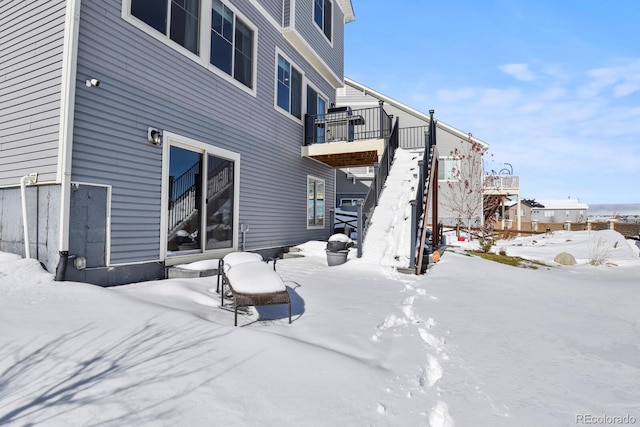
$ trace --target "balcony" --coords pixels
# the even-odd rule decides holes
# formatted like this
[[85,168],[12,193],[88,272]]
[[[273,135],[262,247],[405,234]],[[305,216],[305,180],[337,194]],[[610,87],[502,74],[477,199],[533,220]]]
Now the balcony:
[[304,144],[301,150],[301,155],[315,160],[335,168],[342,168],[371,166],[378,162],[384,151],[385,142],[390,136],[392,117],[388,115],[381,105],[377,107],[355,110],[348,107],[330,108],[327,113],[322,114],[305,116],[305,137]]
[[483,193],[486,195],[504,195],[519,194],[519,177],[511,175],[485,175],[483,178]]

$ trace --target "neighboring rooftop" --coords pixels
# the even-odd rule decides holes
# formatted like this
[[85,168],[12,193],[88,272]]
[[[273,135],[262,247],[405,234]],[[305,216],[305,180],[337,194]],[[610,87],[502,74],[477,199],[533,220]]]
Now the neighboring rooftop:
[[578,199],[574,199],[568,198],[569,199],[549,200],[537,200],[538,203],[544,206],[544,209],[582,209],[586,210],[589,209],[589,205],[585,203],[581,203]]

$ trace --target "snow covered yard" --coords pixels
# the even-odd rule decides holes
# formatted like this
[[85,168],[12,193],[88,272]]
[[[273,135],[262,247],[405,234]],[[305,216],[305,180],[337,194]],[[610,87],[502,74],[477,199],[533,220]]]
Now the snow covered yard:
[[[55,282],[36,262],[0,252],[0,425],[89,426],[154,425],[249,425],[288,426],[292,425],[556,426],[578,425],[586,416],[640,418],[640,264],[637,246],[614,232],[569,232],[497,242],[496,248],[504,247],[508,254],[545,262],[549,267],[536,270],[512,267],[463,254],[474,242],[464,242],[448,251],[437,266],[421,277],[400,274],[391,268],[352,258],[345,264],[328,268],[322,242],[302,244],[304,258],[280,260],[277,269],[289,288],[293,305],[293,324],[287,325],[286,306],[259,307],[239,319],[239,327],[233,328],[233,313],[220,309],[214,278],[172,279],[107,289],[71,282]],[[587,264],[599,239],[607,244],[609,266]],[[574,266],[558,266],[552,260],[561,250],[574,254],[579,263]]]

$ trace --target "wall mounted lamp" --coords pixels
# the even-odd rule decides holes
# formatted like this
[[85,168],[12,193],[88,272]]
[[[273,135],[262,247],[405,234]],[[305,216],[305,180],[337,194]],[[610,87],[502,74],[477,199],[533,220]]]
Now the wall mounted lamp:
[[147,137],[148,141],[152,143],[153,144],[158,146],[162,144],[162,131],[158,129],[150,127],[148,129]]
[[85,83],[87,87],[91,87],[93,86],[98,87],[100,86],[100,82],[98,79],[92,78],[94,79],[87,79]]

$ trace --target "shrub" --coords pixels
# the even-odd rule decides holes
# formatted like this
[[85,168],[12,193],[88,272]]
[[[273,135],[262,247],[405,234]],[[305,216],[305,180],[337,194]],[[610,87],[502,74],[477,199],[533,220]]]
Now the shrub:
[[494,243],[493,239],[489,238],[484,238],[479,241],[480,249],[480,251],[484,253],[489,253]]
[[608,247],[602,239],[598,239],[595,243],[591,250],[591,254],[589,264],[596,266],[607,264],[609,262],[611,254],[615,247]]

